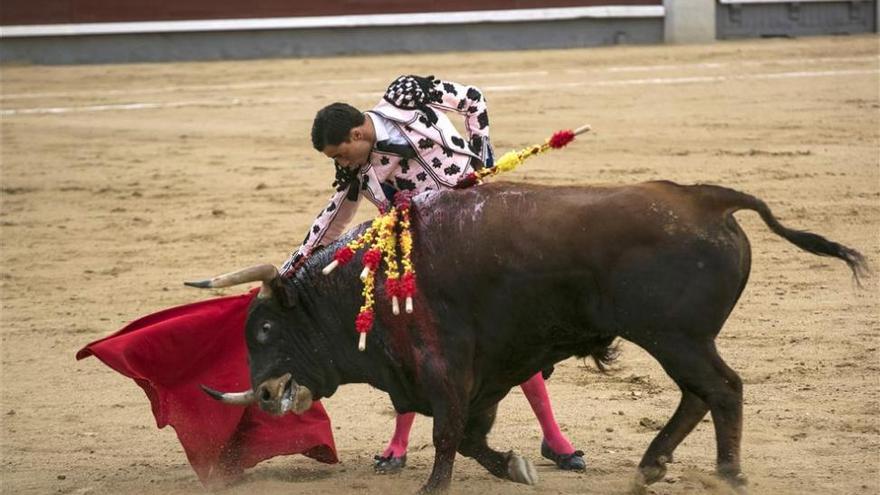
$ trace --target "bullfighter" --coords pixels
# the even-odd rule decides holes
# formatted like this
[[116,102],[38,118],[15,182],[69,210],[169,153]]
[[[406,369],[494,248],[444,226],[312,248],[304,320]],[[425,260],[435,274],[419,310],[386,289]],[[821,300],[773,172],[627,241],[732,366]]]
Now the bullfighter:
[[[318,111],[310,134],[314,148],[333,160],[336,171],[335,191],[328,204],[318,215],[299,247],[282,266],[280,274],[291,276],[312,252],[338,238],[354,217],[362,196],[383,211],[390,205],[396,191],[406,191],[416,194],[428,191],[452,188],[463,178],[484,167],[493,167],[494,159],[489,134],[489,122],[486,98],[478,88],[427,76],[401,76],[391,83],[380,102],[370,110],[363,112],[345,103],[333,103]],[[584,470],[583,451],[575,450],[556,422],[545,384],[545,373],[538,373],[520,385],[544,433],[540,453],[564,470]],[[408,440],[415,413],[402,413],[397,416],[395,431],[386,449],[375,457],[374,466],[378,473],[395,473],[405,466]],[[462,136],[447,116],[448,111],[463,115],[466,138]]]

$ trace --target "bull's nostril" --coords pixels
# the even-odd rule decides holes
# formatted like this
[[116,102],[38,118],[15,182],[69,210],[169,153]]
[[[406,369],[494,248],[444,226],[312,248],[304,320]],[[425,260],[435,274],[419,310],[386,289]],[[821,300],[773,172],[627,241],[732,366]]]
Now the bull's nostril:
[[271,395],[267,388],[262,388],[261,391],[260,397],[261,401],[267,402],[271,400]]

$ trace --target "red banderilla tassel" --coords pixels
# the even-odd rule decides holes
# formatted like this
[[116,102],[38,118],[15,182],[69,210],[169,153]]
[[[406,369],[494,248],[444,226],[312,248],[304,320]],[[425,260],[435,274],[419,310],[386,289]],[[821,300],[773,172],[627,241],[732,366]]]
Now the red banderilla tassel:
[[390,298],[392,303],[392,311],[395,316],[400,314],[399,301],[398,297],[401,292],[400,282],[399,278],[387,278],[385,284],[386,296]]
[[565,146],[575,139],[575,135],[574,131],[569,130],[562,130],[558,131],[552,135],[548,143],[550,147],[556,149],[561,148]]
[[341,265],[345,265],[353,259],[354,253],[352,249],[347,246],[343,246],[334,253],[334,260],[323,269],[322,272],[325,276],[330,273],[336,268]]
[[477,174],[472,172],[458,181],[454,187],[454,189],[464,189],[473,186],[477,184],[479,180]]
[[374,314],[372,310],[366,310],[358,314],[355,321],[356,331],[360,334],[358,347],[361,352],[365,349],[366,335],[372,328],[374,320]]
[[361,280],[365,280],[370,271],[375,271],[378,267],[381,261],[382,254],[380,249],[374,248],[365,252],[362,260],[364,268],[360,276]]
[[415,295],[416,287],[415,275],[411,272],[407,272],[403,276],[399,284],[399,293],[406,298],[405,303],[405,308],[407,313],[410,314],[413,312],[413,296]]
[[408,191],[397,191],[394,196],[394,203],[396,207],[403,209],[409,208],[411,204],[411,200],[413,196],[412,192]]

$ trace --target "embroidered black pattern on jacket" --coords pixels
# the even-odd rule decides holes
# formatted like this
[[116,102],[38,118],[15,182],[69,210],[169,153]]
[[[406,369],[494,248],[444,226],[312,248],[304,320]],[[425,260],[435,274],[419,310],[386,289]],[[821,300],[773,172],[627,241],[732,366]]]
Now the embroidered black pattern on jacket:
[[454,175],[460,172],[461,169],[457,166],[457,165],[453,164],[443,169],[444,173],[449,176]]
[[428,99],[430,102],[437,103],[439,104],[443,102],[443,96],[442,92],[438,91],[431,91],[428,95]]
[[388,157],[386,156],[382,156],[381,160],[380,158],[380,163],[383,165],[387,165],[390,161]]
[[[420,149],[432,149],[435,144],[433,141],[427,138],[423,138],[418,141],[418,145]],[[453,136],[453,140],[455,139]]]
[[432,160],[432,165],[434,168],[438,168],[443,165],[440,159],[436,157],[435,156]]
[[453,84],[449,83],[443,83],[443,87],[446,93],[454,95],[457,95],[458,93]]
[[416,175],[416,179],[420,182],[424,182],[427,178],[427,173],[425,172],[420,172]]
[[403,191],[410,191],[415,189],[415,184],[411,181],[405,178],[397,176],[395,179],[396,189]]
[[398,164],[400,168],[402,173],[404,174],[408,173],[409,169],[410,169],[409,160],[405,158],[404,158],[400,160]]
[[451,149],[444,147],[443,148],[443,154],[450,158],[453,157],[454,153]]
[[460,148],[464,148],[465,147],[465,143],[463,139],[457,136],[452,136],[450,140],[455,145]]
[[483,141],[482,137],[478,135],[472,135],[469,146],[470,150],[475,154],[479,155],[482,151]]
[[484,110],[484,111],[479,114],[477,118],[478,123],[480,127],[480,129],[483,129],[489,125],[489,121],[487,111]]
[[442,91],[436,89],[437,81],[433,76],[422,77],[413,75],[399,77],[389,85],[383,98],[396,107],[409,110],[418,109],[424,114],[428,122],[435,125],[438,121],[435,111],[427,106],[429,102],[442,103],[443,99]]
[[475,101],[480,101],[482,97],[481,93],[476,89],[474,88],[469,88],[467,91],[466,95],[470,100]]
[[352,170],[342,166],[335,161],[334,160],[335,174],[335,179],[332,185],[337,191],[341,191],[347,188],[348,186],[357,175],[358,170]]

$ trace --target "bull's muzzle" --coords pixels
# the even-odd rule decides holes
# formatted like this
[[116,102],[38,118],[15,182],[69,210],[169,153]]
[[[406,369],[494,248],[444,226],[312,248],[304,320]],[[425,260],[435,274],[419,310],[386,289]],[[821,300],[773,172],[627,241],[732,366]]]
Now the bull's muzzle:
[[231,393],[220,392],[202,385],[203,390],[215,399],[228,404],[244,406],[256,403],[265,411],[278,416],[291,412],[301,415],[311,407],[313,400],[313,394],[307,387],[296,384],[289,373],[282,376],[266,380],[256,387],[256,389],[243,392]]

